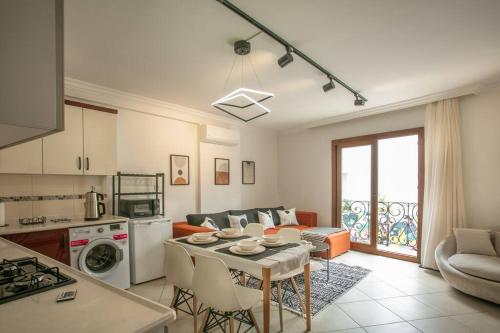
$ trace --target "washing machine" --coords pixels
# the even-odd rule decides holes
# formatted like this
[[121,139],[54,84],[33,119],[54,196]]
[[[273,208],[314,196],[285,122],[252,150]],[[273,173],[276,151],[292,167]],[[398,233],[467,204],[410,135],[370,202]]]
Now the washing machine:
[[117,287],[125,289],[130,287],[129,245],[129,244],[128,222],[124,222],[71,228],[69,230],[70,262],[71,266],[80,270],[95,278],[99,279]]

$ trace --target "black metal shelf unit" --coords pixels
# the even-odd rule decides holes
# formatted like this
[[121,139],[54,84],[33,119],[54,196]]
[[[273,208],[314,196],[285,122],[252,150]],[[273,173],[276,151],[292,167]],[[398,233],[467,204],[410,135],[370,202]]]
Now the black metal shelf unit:
[[[158,200],[161,195],[161,215],[165,214],[165,173],[147,174],[138,174],[117,172],[117,175],[112,177],[113,197],[112,204],[113,214],[118,215],[118,209],[121,196],[148,195],[155,195],[155,199]],[[151,192],[122,192],[122,177],[147,178],[155,178],[155,191]],[[159,186],[161,186],[161,191],[159,190]]]

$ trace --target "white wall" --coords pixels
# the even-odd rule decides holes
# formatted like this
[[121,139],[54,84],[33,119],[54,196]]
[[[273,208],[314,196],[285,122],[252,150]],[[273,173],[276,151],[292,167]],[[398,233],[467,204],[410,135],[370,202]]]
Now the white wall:
[[500,205],[500,86],[499,88],[485,92],[477,96],[469,96],[462,98],[460,106],[462,115],[463,164],[465,200],[466,204],[467,224],[471,227],[500,229],[500,216],[498,212]]
[[[239,167],[241,162],[240,155],[240,146],[227,146],[202,142],[200,145],[200,184],[201,212],[211,213],[233,209],[237,209],[241,208],[241,171]],[[230,172],[230,178],[229,185],[215,185],[215,158],[224,158],[230,160],[229,170]]]
[[[165,201],[166,213],[175,220],[182,220],[187,212],[196,212],[198,191],[197,187],[198,179],[197,169],[198,165],[198,126],[195,124],[128,110],[120,108],[118,116],[118,138],[117,142],[118,150],[118,170],[122,172],[135,173],[154,173],[161,172],[165,173],[165,187],[166,197]],[[190,155],[190,184],[185,186],[170,186],[170,154]]]
[[[241,184],[241,208],[272,207],[280,205],[278,190],[278,144],[277,133],[271,130],[246,126],[241,129],[241,142],[240,146],[241,154],[241,160],[255,162],[255,172],[256,184]],[[241,162],[237,166],[241,171]],[[241,183],[241,178],[237,180]]]
[[[375,116],[348,121],[328,126],[280,136],[278,140],[278,157],[279,189],[280,197],[285,205],[303,210],[310,210],[318,212],[318,223],[326,226],[332,224],[331,207],[332,194],[331,159],[331,140],[424,126],[425,118],[425,105]],[[467,213],[467,222],[470,227],[488,227],[500,229],[500,219],[495,209],[500,205],[500,90],[498,88],[477,94],[460,98],[462,121],[464,181],[465,197]]]

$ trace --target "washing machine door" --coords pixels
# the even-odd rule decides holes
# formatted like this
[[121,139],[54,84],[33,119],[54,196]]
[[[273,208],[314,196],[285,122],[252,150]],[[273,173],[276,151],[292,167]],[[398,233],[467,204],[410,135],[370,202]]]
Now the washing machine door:
[[79,268],[86,273],[97,278],[105,278],[114,272],[123,259],[123,252],[112,239],[97,239],[86,245],[79,257]]

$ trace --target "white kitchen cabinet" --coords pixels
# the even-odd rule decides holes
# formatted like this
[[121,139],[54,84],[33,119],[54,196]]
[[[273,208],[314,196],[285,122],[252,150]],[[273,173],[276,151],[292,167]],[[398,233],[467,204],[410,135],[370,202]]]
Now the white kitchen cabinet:
[[43,138],[43,173],[48,174],[75,175],[80,175],[84,173],[83,160],[84,156],[83,133],[83,111],[81,107],[65,105],[65,127],[64,131],[48,136]]
[[31,141],[0,150],[0,173],[21,174],[42,174],[42,139],[37,139],[32,141]]
[[116,174],[117,168],[117,118],[116,114],[106,112],[87,109],[83,109],[83,124],[84,168],[84,174],[89,175],[112,175]]

